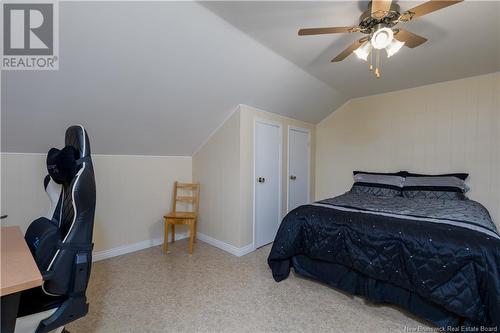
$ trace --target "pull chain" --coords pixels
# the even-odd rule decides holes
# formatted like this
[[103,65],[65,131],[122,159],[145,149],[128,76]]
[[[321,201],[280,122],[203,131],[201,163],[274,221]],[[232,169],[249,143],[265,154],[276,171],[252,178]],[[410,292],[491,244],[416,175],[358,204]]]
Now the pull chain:
[[377,50],[376,59],[376,65],[374,75],[375,73],[376,78],[380,78],[381,74],[380,73],[380,50]]
[[373,50],[372,52],[371,50],[370,55],[369,70],[372,71],[373,71],[374,67],[373,66]]

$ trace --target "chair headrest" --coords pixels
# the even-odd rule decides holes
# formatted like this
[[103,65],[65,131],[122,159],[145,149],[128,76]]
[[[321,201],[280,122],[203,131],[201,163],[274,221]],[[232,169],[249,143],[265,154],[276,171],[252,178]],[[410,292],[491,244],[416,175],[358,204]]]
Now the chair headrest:
[[74,125],[69,127],[66,131],[65,138],[65,146],[71,146],[76,149],[79,155],[78,158],[82,158],[85,157],[90,156],[90,146],[88,137],[86,132],[83,126],[79,125]]

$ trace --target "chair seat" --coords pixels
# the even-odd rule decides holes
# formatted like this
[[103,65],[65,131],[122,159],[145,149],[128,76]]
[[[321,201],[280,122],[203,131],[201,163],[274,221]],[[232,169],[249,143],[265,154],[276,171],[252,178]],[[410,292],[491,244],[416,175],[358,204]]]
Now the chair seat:
[[172,212],[164,216],[164,218],[186,219],[196,219],[197,217],[197,213],[193,212]]

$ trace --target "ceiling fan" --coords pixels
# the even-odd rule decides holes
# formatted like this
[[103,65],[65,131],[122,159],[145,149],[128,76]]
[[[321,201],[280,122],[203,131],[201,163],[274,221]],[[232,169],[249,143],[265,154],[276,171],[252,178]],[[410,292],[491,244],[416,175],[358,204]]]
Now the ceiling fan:
[[[396,26],[399,22],[406,22],[463,1],[464,0],[431,0],[401,13],[398,4],[392,2],[392,0],[372,0],[369,5],[367,10],[360,17],[360,22],[357,26],[337,27],[315,28],[301,29],[297,32],[299,36],[340,33],[362,33],[366,35],[360,39],[355,41],[347,48],[335,57],[331,62],[339,62],[343,60],[352,53],[356,54],[358,58],[368,61],[368,56],[370,56],[369,68],[378,79],[380,76],[380,56],[381,50],[385,49],[389,58],[400,50],[403,44],[410,48],[414,48],[428,41],[423,37]],[[373,56],[375,56],[375,65],[373,60]]]

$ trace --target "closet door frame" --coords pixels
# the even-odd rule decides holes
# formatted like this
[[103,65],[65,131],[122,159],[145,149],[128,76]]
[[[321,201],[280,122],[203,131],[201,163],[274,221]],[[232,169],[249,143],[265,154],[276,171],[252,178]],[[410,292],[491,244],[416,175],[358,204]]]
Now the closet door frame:
[[279,205],[278,204],[280,224],[283,217],[282,211],[282,195],[283,189],[282,178],[283,161],[282,163],[283,147],[283,126],[281,122],[271,120],[258,117],[255,117],[253,123],[253,176],[252,180],[253,186],[253,207],[252,211],[253,233],[253,250],[257,249],[256,240],[256,185],[257,181],[256,166],[256,152],[257,148],[256,141],[257,123],[262,123],[264,124],[278,127],[279,131],[280,144],[279,145],[279,175],[278,179],[279,187],[278,199]]

